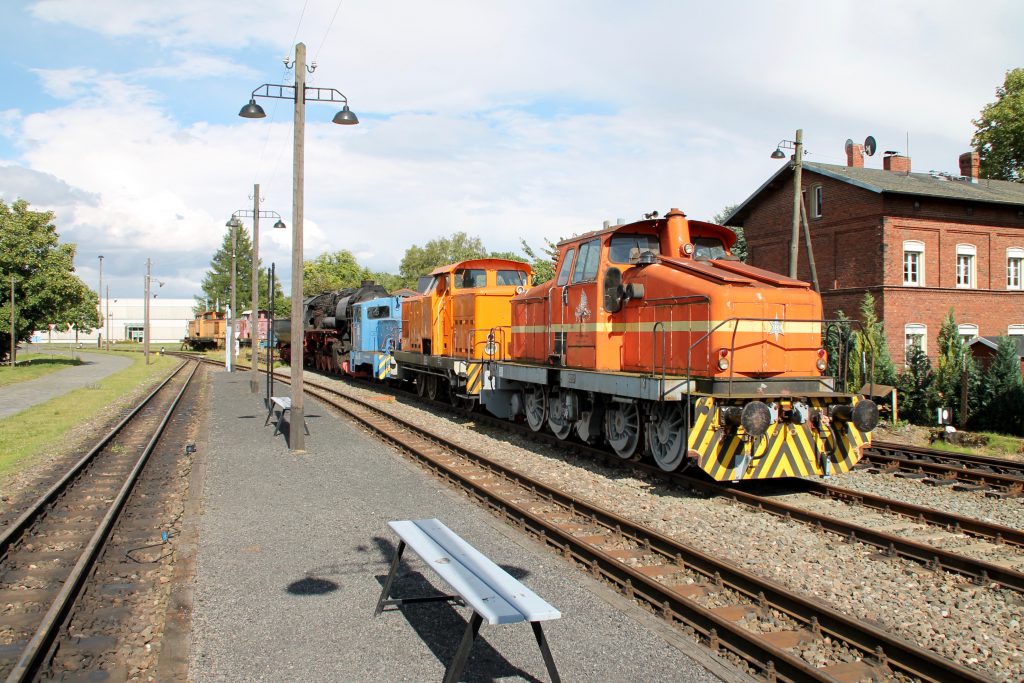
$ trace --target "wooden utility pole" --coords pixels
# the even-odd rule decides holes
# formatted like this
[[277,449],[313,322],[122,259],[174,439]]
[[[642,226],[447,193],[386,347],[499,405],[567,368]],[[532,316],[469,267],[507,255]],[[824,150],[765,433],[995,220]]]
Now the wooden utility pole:
[[251,393],[257,393],[259,389],[258,351],[259,347],[259,283],[260,279],[258,249],[259,251],[260,186],[257,182],[254,186],[254,206],[253,210],[254,224],[252,236],[251,295],[252,301],[250,318],[251,368],[250,387]]
[[147,258],[146,265],[146,271],[144,287],[144,322],[143,339],[145,363],[149,365],[150,321],[150,308],[149,308],[151,273],[151,259]]
[[797,275],[798,250],[802,197],[802,158],[803,154],[802,129],[797,129],[795,138],[794,169],[794,190],[792,224],[790,247],[789,277],[795,279]]
[[289,424],[289,444],[292,452],[304,452],[303,337],[303,264],[304,154],[306,51],[305,43],[297,43],[294,66],[295,72],[294,136],[293,141],[293,223],[290,351],[291,355],[290,375],[291,381],[291,420]]
[[10,366],[13,370],[15,363],[16,343],[15,336],[15,307],[14,290],[15,278],[13,273],[10,278]]
[[233,225],[231,228],[231,267],[230,290],[230,303],[228,323],[228,333],[226,342],[228,347],[226,350],[231,361],[228,365],[228,370],[233,372],[235,364],[236,358],[234,350],[237,333],[236,283],[236,257],[237,227]]
[[[103,271],[102,271],[104,255],[99,255],[99,284],[98,295],[99,313],[101,320],[105,319],[103,313],[103,282],[102,277]],[[102,339],[104,335],[103,331],[104,327],[101,323],[99,327],[100,331],[99,334],[98,347],[102,347]]]

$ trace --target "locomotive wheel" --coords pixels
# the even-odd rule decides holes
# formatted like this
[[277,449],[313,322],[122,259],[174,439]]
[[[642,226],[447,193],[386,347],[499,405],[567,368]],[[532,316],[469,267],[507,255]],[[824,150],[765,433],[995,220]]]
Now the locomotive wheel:
[[639,458],[638,448],[641,442],[641,415],[637,403],[612,403],[606,412],[605,427],[605,434],[610,446],[619,457],[625,460],[635,460]]
[[437,399],[438,393],[439,378],[435,375],[429,374],[425,375],[426,381],[426,393],[428,398],[433,401]]
[[417,395],[421,398],[426,397],[426,391],[427,375],[423,373],[417,373],[416,378],[416,387]]
[[544,386],[534,385],[524,391],[524,405],[527,423],[533,431],[538,432],[542,430],[546,421],[547,403],[547,398]]
[[560,440],[565,440],[570,436],[573,427],[573,423],[568,417],[566,407],[563,396],[558,389],[553,389],[550,393],[548,398],[549,402],[549,407],[547,419],[547,423],[552,432]]
[[686,423],[682,407],[679,402],[658,402],[653,404],[650,411],[652,419],[646,433],[649,449],[657,465],[663,470],[668,472],[675,471],[681,464],[687,452]]
[[448,399],[450,404],[457,409],[462,409],[467,407],[467,400],[460,396],[460,388],[455,384],[449,381],[448,386]]
[[584,442],[592,445],[598,443],[601,439],[603,428],[603,424],[605,417],[605,410],[603,404],[597,403],[592,410],[581,412],[580,419],[576,422],[575,427],[578,437]]

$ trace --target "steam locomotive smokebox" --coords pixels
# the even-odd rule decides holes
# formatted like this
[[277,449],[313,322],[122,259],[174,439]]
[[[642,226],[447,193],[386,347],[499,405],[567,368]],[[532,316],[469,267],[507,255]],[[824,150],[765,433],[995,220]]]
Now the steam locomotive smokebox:
[[291,328],[291,324],[290,319],[284,318],[286,319],[274,319],[272,326],[272,330],[275,338],[286,340],[290,338]]

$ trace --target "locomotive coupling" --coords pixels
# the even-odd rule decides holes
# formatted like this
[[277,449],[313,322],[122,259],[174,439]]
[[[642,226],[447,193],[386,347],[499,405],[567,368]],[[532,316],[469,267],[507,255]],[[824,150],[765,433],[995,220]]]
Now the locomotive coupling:
[[850,404],[840,404],[831,406],[829,411],[832,419],[847,422],[852,422],[857,429],[863,432],[871,432],[877,426],[879,419],[879,413],[877,405],[871,399],[862,399],[855,406]]
[[763,436],[772,422],[772,412],[768,405],[761,401],[751,401],[741,407],[731,406],[722,408],[721,413],[723,422],[733,428],[742,426],[746,434],[756,437]]

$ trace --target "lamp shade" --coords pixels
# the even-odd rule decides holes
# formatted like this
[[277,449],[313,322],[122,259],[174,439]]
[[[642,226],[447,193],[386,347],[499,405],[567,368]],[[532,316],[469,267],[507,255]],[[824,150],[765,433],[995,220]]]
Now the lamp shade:
[[248,104],[244,106],[240,111],[238,116],[245,118],[264,118],[266,115],[262,107],[255,102],[254,98],[251,98]]
[[350,110],[348,105],[346,104],[341,111],[336,114],[333,119],[333,123],[344,125],[354,125],[359,123],[357,116]]
[[782,152],[780,148],[777,148],[771,155],[772,160],[773,159],[781,159],[785,158],[785,154]]
[[284,229],[286,228],[286,224],[280,219],[278,220],[277,220],[273,226],[274,229]]

